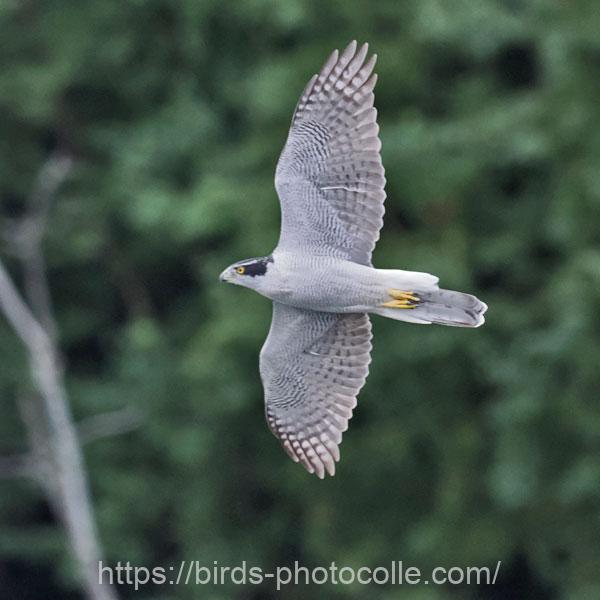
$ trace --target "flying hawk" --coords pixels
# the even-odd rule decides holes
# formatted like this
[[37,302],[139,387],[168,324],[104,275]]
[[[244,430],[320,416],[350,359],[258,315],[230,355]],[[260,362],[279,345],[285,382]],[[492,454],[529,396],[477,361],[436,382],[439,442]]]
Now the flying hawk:
[[377,55],[367,58],[369,45],[353,42],[340,54],[335,49],[320,71],[310,79],[295,109],[288,137],[276,169],[275,184],[281,205],[282,219],[279,243],[269,256],[239,261],[223,271],[220,280],[250,288],[274,301],[271,328],[260,354],[260,371],[265,393],[266,415],[269,426],[291,458],[322,479],[326,472],[333,476],[342,437],[368,373],[372,338],[369,313],[413,323],[476,327],[484,323],[485,304],[472,295],[438,288],[438,277],[426,273],[374,268],[370,258],[383,223],[385,184],[373,91],[377,77],[373,72]]

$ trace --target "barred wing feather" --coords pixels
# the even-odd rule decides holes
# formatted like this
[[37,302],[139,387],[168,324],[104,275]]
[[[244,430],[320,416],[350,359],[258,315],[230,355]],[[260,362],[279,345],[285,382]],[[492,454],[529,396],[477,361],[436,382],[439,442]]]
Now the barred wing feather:
[[367,377],[371,346],[371,325],[367,314],[340,314],[317,312],[300,309],[274,302],[271,328],[260,355],[260,372],[265,392],[266,416],[270,428],[280,440],[285,450],[295,462],[299,462],[310,472],[323,478],[326,472],[333,476],[335,470],[335,462],[339,460],[339,445],[356,403],[356,398]]
[[321,255],[330,255],[368,265],[383,222],[385,177],[380,154],[379,130],[373,92],[377,77],[373,72],[376,54],[367,59],[368,44],[358,49],[354,41],[340,55],[336,49],[318,74],[312,77],[304,91],[295,110],[287,141],[277,166],[275,182],[282,209],[282,223],[278,249],[309,252]]

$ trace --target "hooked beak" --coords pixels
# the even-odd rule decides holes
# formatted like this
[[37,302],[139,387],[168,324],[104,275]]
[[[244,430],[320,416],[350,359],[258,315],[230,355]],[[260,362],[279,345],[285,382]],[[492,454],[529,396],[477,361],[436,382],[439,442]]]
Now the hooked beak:
[[219,276],[219,280],[222,282],[226,282],[228,281],[227,274],[229,269],[225,269]]

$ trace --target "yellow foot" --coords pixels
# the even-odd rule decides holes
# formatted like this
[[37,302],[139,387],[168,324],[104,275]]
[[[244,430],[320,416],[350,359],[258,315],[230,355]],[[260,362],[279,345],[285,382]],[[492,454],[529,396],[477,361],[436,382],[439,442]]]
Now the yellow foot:
[[388,294],[394,299],[380,305],[384,307],[406,309],[414,309],[420,303],[420,298],[411,292],[394,289],[389,289]]

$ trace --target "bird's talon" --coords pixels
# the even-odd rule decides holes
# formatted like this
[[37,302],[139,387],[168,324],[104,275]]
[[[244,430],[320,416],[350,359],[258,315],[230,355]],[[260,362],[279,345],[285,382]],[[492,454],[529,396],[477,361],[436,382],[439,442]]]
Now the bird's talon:
[[382,304],[382,307],[408,309],[416,308],[420,301],[420,298],[411,292],[395,289],[389,289],[388,292],[393,299]]
[[420,298],[414,294],[415,293],[396,289],[389,289],[388,292],[391,297],[398,300],[409,300],[415,302],[419,302]]

